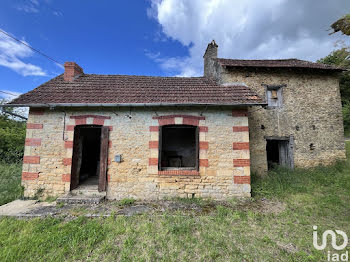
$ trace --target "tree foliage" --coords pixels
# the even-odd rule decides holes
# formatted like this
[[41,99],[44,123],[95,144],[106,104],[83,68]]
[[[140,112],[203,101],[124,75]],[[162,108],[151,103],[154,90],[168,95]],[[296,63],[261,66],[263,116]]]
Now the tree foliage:
[[8,118],[6,115],[0,115],[0,160],[8,163],[12,163],[17,162],[21,160],[23,156],[25,136],[26,134],[26,126],[25,122],[16,121]]
[[349,35],[350,37],[350,14],[348,14],[338,20],[331,25],[331,28],[335,31],[330,34],[332,34],[340,31],[341,32],[346,35]]
[[[342,101],[343,109],[343,113],[345,133],[350,136],[350,71],[344,71],[340,76],[340,89]],[[319,60],[317,62],[341,67],[342,68],[350,70],[350,52],[349,48],[342,48],[334,51],[326,57]]]

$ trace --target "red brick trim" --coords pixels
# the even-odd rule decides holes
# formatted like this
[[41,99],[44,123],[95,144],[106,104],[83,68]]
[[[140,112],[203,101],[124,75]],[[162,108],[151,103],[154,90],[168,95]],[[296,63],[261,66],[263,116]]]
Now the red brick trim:
[[233,159],[233,165],[236,167],[249,167],[250,165],[250,159]]
[[201,141],[203,142],[199,142],[199,148],[201,149],[205,149],[205,150],[209,148],[209,146],[208,142],[207,142]]
[[71,148],[73,148],[73,141],[66,141],[64,142],[65,146],[66,149]]
[[22,180],[35,180],[39,177],[39,173],[23,172],[22,173]]
[[175,123],[175,118],[167,118],[165,119],[158,119],[159,126],[168,125],[174,125]]
[[160,119],[173,118],[178,117],[187,118],[201,120],[205,120],[205,116],[200,116],[186,115],[182,115],[178,114],[180,115],[170,115],[158,116],[154,116],[153,119]]
[[87,119],[85,118],[79,118],[75,119],[75,124],[78,125],[86,125],[87,121]]
[[66,127],[66,131],[74,131],[75,125],[67,125]]
[[150,126],[149,129],[150,132],[159,132],[159,126]]
[[62,174],[62,181],[65,182],[70,182],[71,180],[71,174]]
[[149,148],[152,149],[158,149],[159,147],[159,142],[157,141],[149,141]]
[[247,109],[233,109],[232,112],[232,116],[235,117],[239,117],[248,116],[248,113]]
[[26,138],[25,141],[25,145],[28,146],[41,146],[41,138]]
[[234,126],[233,128],[233,132],[249,132],[249,127],[247,126]]
[[37,124],[31,123],[27,123],[27,129],[43,129],[43,124]]
[[195,170],[166,170],[162,171],[158,171],[158,175],[176,175],[193,176],[199,176],[199,171]]
[[108,142],[108,147],[111,148],[112,148],[112,141],[110,139]]
[[34,110],[34,108],[30,108],[30,110],[29,114],[32,115],[43,115],[44,114],[44,110],[42,109],[35,108]]
[[96,125],[104,125],[105,119],[95,118],[93,120],[93,124]]
[[71,119],[79,119],[90,118],[105,119],[111,119],[111,117],[109,116],[93,115],[78,115],[74,116],[70,116]]
[[184,117],[183,120],[183,125],[186,125],[199,126],[199,119],[187,118]]
[[234,176],[234,183],[237,184],[251,184],[251,180],[250,176]]
[[24,156],[23,159],[23,163],[26,164],[40,164],[40,156]]
[[202,167],[208,167],[209,166],[208,159],[199,159],[199,166]]
[[157,167],[158,163],[158,158],[149,158],[149,165],[152,166],[156,165]]
[[233,144],[233,150],[249,150],[249,142],[236,142],[234,143]]
[[68,166],[72,164],[72,158],[64,158],[63,160],[63,164],[64,166]]
[[113,126],[107,126],[109,129],[109,131],[113,131]]
[[206,126],[199,126],[199,132],[208,132],[208,127]]

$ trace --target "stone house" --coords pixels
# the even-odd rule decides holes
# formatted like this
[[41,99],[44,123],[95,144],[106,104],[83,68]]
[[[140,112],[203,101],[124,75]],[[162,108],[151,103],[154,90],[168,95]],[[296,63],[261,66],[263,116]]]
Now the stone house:
[[208,46],[204,56],[204,76],[190,78],[87,74],[74,62],[65,62],[65,72],[14,100],[8,106],[30,106],[24,153],[22,183],[25,188],[25,196],[32,196],[39,190],[50,196],[64,195],[71,191],[87,188],[91,191],[102,192],[110,199],[121,199],[127,197],[142,199],[157,199],[165,197],[208,197],[216,199],[251,195],[251,172],[262,174],[275,165],[283,165],[289,167],[309,167],[321,164],[330,164],[345,157],[345,149],[338,76],[341,69],[315,63],[293,59],[279,60],[238,60],[217,58],[218,45],[213,41]]

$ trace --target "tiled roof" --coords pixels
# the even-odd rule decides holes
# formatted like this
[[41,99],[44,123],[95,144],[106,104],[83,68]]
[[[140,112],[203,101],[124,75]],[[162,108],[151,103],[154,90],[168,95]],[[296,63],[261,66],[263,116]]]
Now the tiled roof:
[[243,84],[238,84],[230,86],[220,86],[208,78],[200,77],[183,78],[179,77],[161,77],[141,76],[109,75],[84,74],[70,82],[65,81],[61,75],[24,94],[13,100],[10,104],[26,105],[41,104],[78,104],[82,103],[97,104],[178,104],[209,104],[222,105],[261,104],[266,103],[255,92]]
[[216,58],[219,64],[230,67],[242,67],[277,68],[292,68],[307,69],[328,70],[339,71],[343,71],[343,69],[325,64],[315,63],[307,61],[295,59],[290,59],[268,60],[238,60],[232,59]]

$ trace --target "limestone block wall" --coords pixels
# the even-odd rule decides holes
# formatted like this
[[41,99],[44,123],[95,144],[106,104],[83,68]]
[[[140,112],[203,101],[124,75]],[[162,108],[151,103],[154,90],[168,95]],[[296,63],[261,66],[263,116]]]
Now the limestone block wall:
[[[221,83],[235,82],[241,82],[245,83],[262,97],[265,97],[265,87],[262,85],[286,85],[282,91],[282,107],[266,109],[254,107],[249,110],[250,143],[251,149],[251,163],[252,171],[257,173],[264,174],[267,170],[266,151],[266,143],[265,136],[294,136],[294,163],[296,167],[312,167],[320,164],[327,165],[333,163],[337,160],[341,160],[345,158],[345,149],[340,95],[338,79],[336,75],[328,75],[314,72],[277,70],[259,71],[221,69],[220,80]],[[309,146],[313,143],[313,149]]]
[[[79,125],[91,124],[108,126],[110,130],[109,139],[109,146],[107,195],[108,199],[119,199],[130,197],[141,199],[158,199],[166,197],[200,197],[218,199],[223,199],[235,196],[250,196],[251,191],[250,182],[250,164],[248,114],[246,109],[218,108],[153,108],[131,109],[117,108],[96,110],[80,108],[82,109],[30,110],[27,126],[27,132],[22,179],[26,196],[33,196],[38,190],[43,191],[44,196],[58,196],[70,191],[70,177],[73,147],[74,126]],[[170,124],[185,124],[199,127],[199,170],[158,171],[159,126]],[[123,161],[119,163],[115,162],[113,157],[121,153]]]

